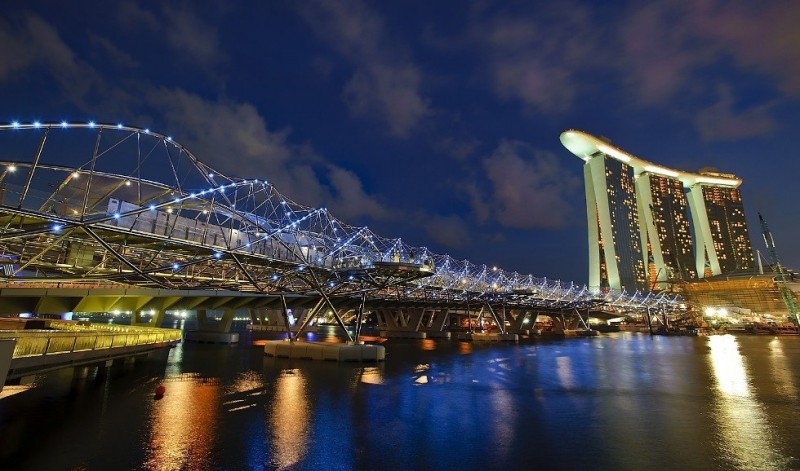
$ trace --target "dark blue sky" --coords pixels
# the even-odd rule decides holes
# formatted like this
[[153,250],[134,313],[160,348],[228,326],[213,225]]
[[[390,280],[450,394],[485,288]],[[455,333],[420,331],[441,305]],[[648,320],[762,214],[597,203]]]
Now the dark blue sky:
[[766,215],[785,265],[800,268],[797,141],[800,131],[800,1],[753,2],[656,0],[649,2],[489,2],[435,1],[374,2],[356,1],[192,2],[5,2],[0,18],[0,121],[80,121],[122,122],[161,131],[189,147],[197,157],[231,175],[267,179],[297,202],[329,208],[341,219],[437,252],[526,273],[586,283],[587,272],[586,221],[581,162],[560,145],[559,133],[569,127],[610,138],[618,147],[659,164],[692,171],[708,165],[740,176],[754,247],[763,249],[756,212]]

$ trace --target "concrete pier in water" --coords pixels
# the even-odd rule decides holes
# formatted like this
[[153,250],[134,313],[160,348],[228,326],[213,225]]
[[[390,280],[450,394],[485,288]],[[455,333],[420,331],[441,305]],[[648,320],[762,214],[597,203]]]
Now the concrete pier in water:
[[376,362],[385,360],[385,347],[379,345],[365,344],[345,344],[318,342],[275,340],[266,342],[264,348],[265,355],[280,358],[289,358],[336,361],[343,362],[349,361],[358,362]]

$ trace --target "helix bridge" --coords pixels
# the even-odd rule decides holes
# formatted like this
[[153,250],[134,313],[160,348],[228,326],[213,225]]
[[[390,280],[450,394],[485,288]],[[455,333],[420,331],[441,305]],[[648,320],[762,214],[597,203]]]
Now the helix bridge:
[[[315,309],[327,309],[344,328],[340,306],[359,306],[389,303],[406,306],[449,306],[453,308],[487,310],[504,329],[496,313],[501,309],[564,310],[608,310],[635,314],[650,310],[675,310],[682,300],[669,293],[598,292],[581,285],[513,272],[452,257],[377,234],[365,226],[353,226],[337,218],[327,209],[307,206],[280,192],[267,178],[229,176],[198,159],[190,150],[169,136],[147,129],[120,124],[15,122],[0,126],[0,282],[4,286],[67,284],[95,286],[113,285],[131,287],[238,294],[263,298],[272,304],[309,298]],[[237,160],[237,155],[225,155],[225,159]]]

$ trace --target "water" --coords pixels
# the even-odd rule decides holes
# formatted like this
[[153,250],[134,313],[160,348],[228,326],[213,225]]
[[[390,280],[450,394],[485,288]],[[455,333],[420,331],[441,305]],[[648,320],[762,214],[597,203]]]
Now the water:
[[[40,376],[33,388],[8,387],[0,401],[0,460],[3,469],[58,470],[87,469],[228,470],[251,469],[375,470],[454,469],[464,470],[567,469],[626,470],[655,469],[800,469],[800,338],[759,336],[651,337],[643,334],[617,333],[594,338],[500,344],[478,344],[453,341],[386,341],[387,361],[380,364],[346,364],[265,358],[257,338],[245,333],[239,346],[185,344],[165,354],[83,379],[75,379],[67,372]],[[157,384],[167,387],[162,400],[153,399]]]

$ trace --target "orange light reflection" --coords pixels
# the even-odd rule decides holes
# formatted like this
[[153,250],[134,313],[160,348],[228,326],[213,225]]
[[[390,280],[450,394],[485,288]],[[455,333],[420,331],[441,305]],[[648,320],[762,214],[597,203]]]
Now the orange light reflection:
[[310,408],[306,390],[306,381],[300,370],[288,370],[277,379],[275,400],[272,406],[271,422],[273,460],[278,469],[284,469],[293,467],[306,455],[309,443],[310,421]]
[[218,420],[218,405],[220,401],[219,385],[215,382],[199,382],[195,379],[186,381],[165,381],[166,392],[161,400],[153,400],[151,436],[147,452],[146,469],[157,470],[205,469],[211,468],[211,456],[214,445],[214,436],[213,431]]

